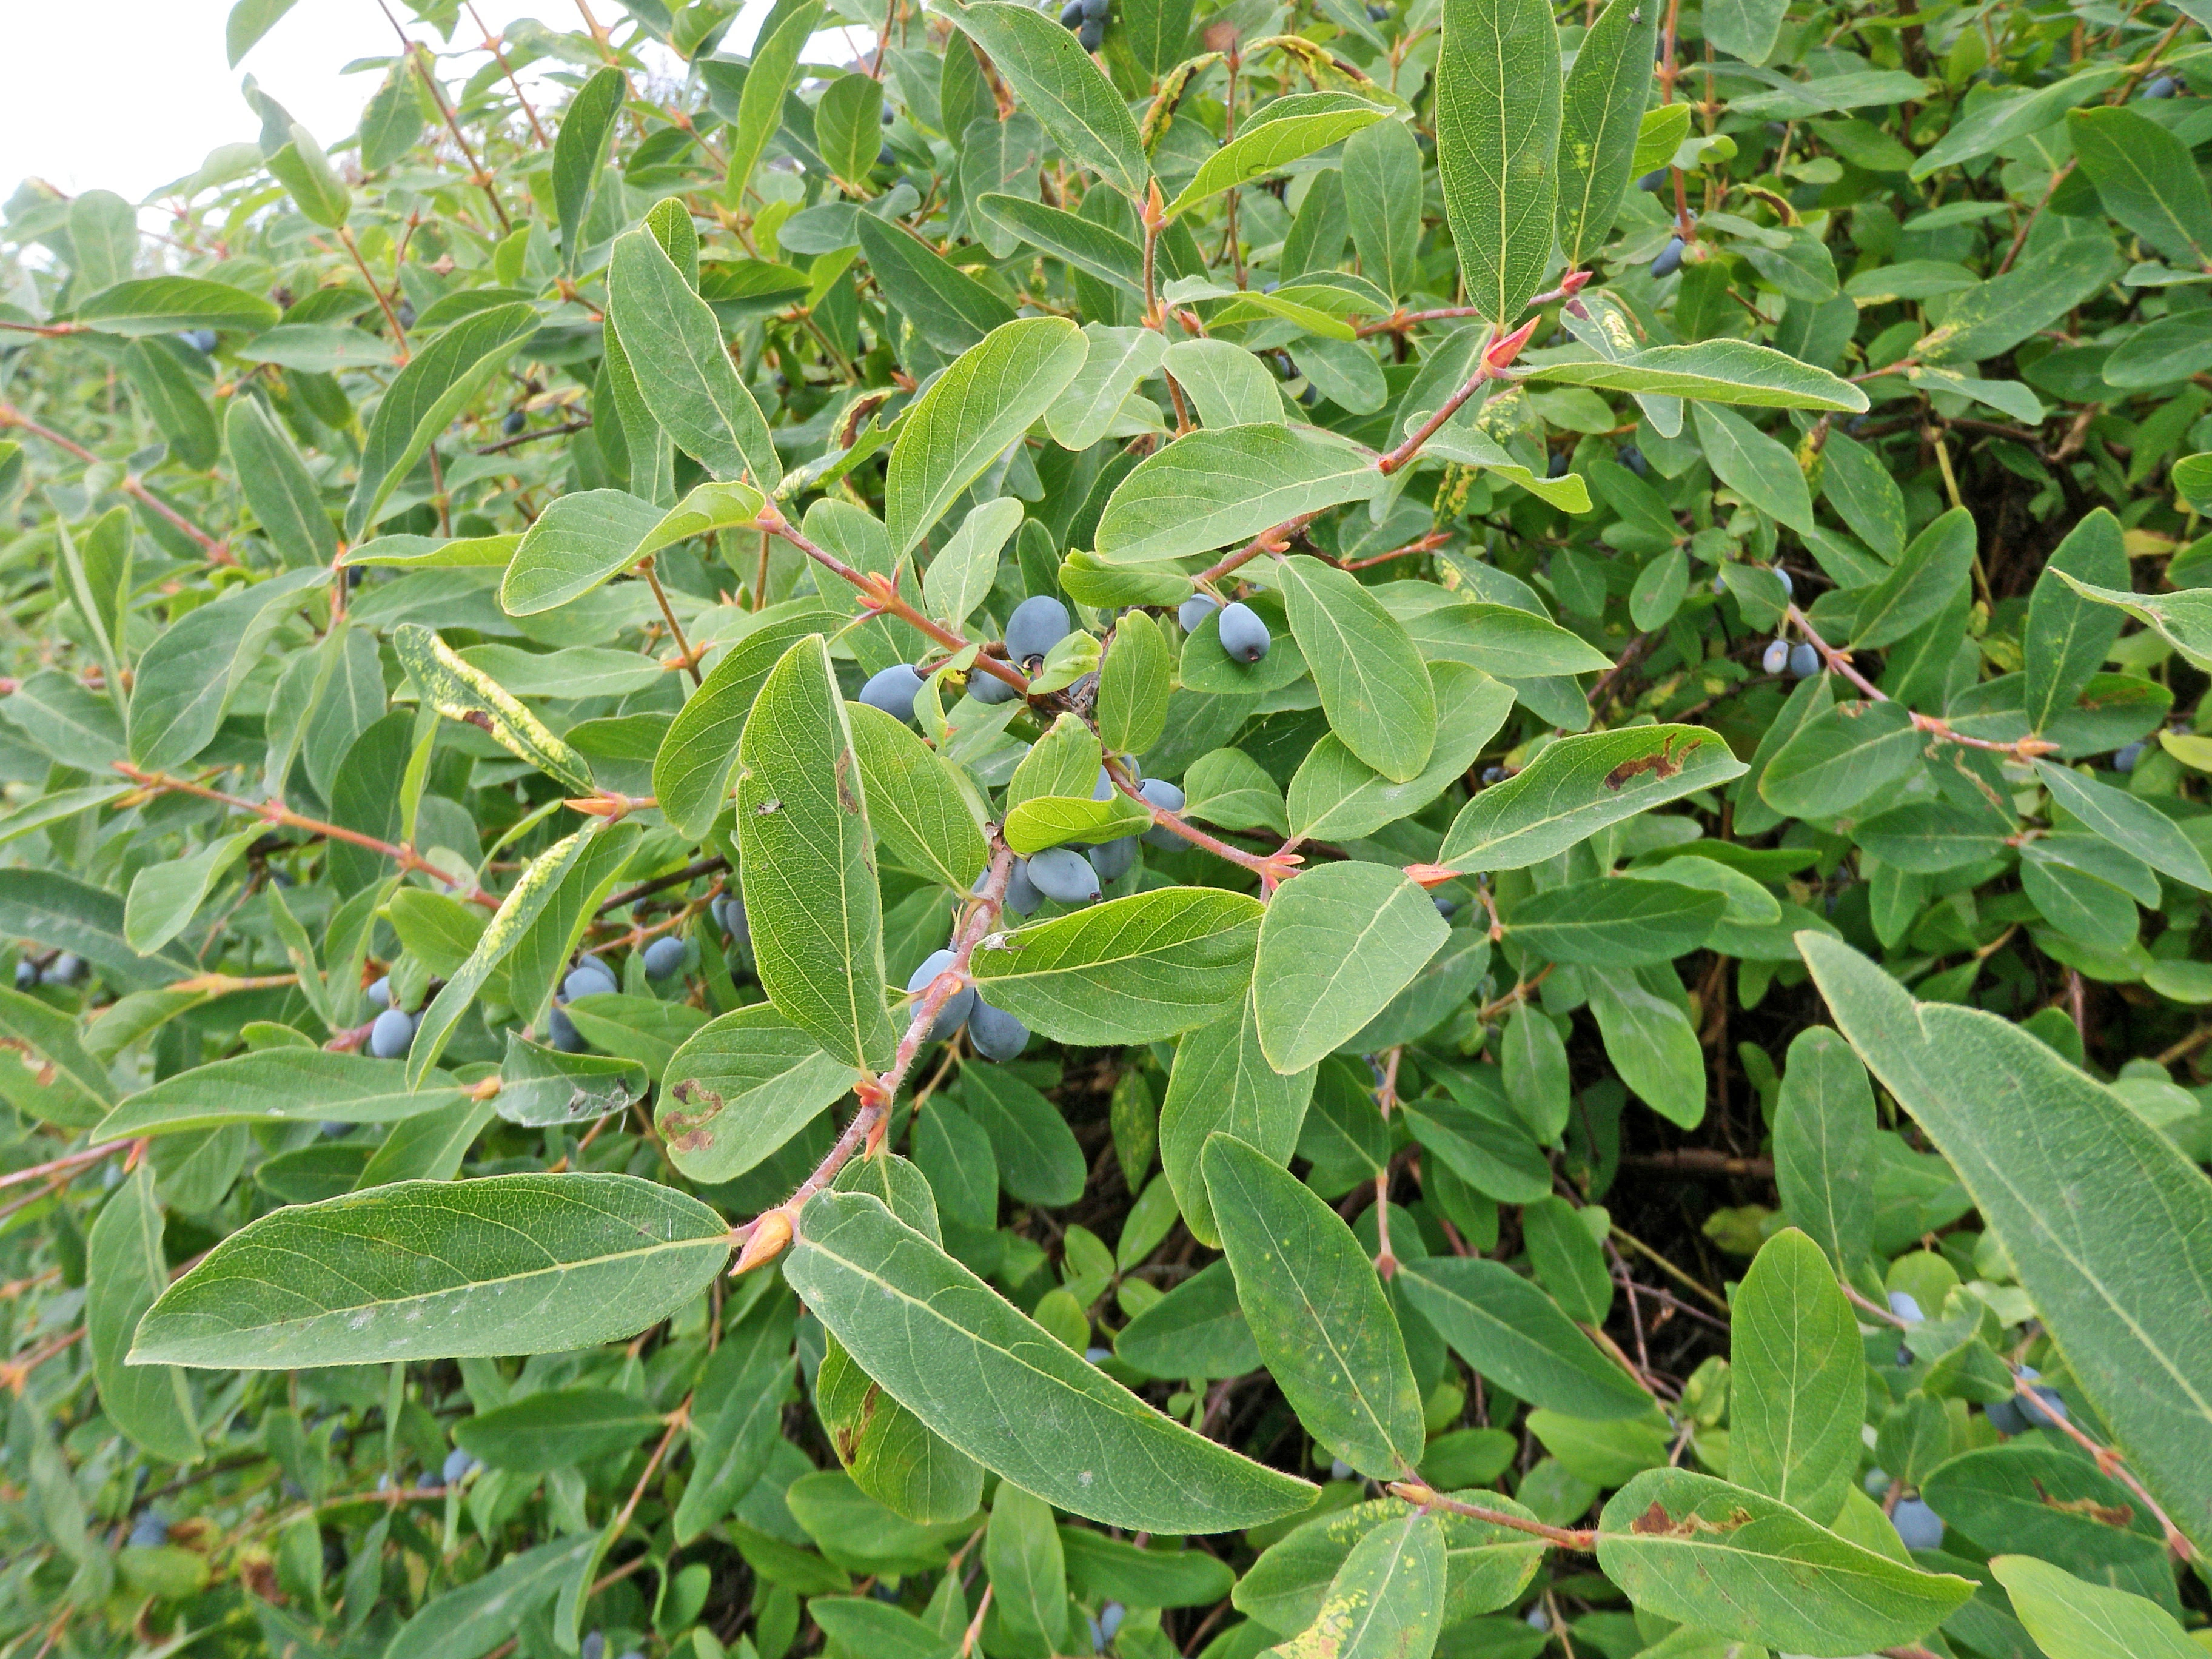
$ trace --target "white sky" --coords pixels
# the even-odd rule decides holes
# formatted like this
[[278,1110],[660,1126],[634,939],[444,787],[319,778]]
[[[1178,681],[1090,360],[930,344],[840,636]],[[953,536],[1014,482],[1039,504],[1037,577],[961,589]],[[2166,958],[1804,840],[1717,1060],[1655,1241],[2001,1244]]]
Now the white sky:
[[[253,141],[259,126],[238,91],[247,72],[325,145],[349,133],[380,78],[378,72],[339,73],[354,58],[392,55],[398,42],[375,0],[301,0],[231,70],[227,64],[223,33],[232,0],[39,0],[38,3],[3,3],[5,65],[0,65],[0,200],[25,176],[42,177],[70,193],[105,187],[133,200],[197,168],[208,152],[223,143]],[[485,26],[499,30],[518,17],[535,15],[558,30],[578,26],[572,0],[474,0]],[[749,0],[723,49],[742,53],[769,0]],[[479,39],[465,10],[453,45],[474,46]],[[593,6],[604,24],[626,20],[612,0]],[[410,24],[410,33],[438,48],[435,31]]]

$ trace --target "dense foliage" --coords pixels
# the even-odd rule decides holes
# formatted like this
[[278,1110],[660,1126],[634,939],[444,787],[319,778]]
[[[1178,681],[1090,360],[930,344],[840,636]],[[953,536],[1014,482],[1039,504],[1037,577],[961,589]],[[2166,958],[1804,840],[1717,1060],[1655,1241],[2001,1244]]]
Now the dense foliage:
[[[736,0],[459,36],[459,0],[420,0],[353,137],[329,149],[246,79],[259,137],[139,206],[24,183],[0,228],[0,567],[8,625],[0,722],[0,1311],[10,1395],[0,1485],[0,1654],[905,1659],[1840,1656],[2177,1659],[2212,1648],[2212,1096],[2198,1085],[2208,921],[2212,456],[2212,53],[2203,7],[1513,1],[775,2],[747,59],[720,49]],[[291,2],[240,0],[234,64]]]

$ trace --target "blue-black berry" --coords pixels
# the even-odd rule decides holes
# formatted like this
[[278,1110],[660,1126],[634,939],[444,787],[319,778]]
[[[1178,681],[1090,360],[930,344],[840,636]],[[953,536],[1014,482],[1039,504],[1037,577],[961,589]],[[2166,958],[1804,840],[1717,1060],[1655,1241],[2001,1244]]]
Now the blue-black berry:
[[915,721],[915,700],[923,684],[922,677],[909,665],[899,664],[885,668],[870,678],[860,690],[860,702],[910,725]]

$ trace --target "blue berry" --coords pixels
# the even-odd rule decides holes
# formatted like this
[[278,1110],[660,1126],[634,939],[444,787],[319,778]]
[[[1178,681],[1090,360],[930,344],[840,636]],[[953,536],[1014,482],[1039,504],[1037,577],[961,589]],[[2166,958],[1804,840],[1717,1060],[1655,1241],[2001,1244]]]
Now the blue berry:
[[1637,189],[1649,193],[1656,193],[1664,187],[1669,177],[1669,168],[1662,167],[1637,179]]
[[969,1039],[979,1054],[992,1060],[1005,1061],[1018,1057],[1029,1042],[1030,1030],[1018,1019],[978,999],[969,1014],[968,1026]]
[[729,895],[722,895],[714,901],[714,914],[724,933],[738,945],[748,945],[750,939],[749,922],[742,900]]
[[2162,100],[2174,97],[2179,89],[2179,84],[2172,77],[2161,76],[2150,82],[2143,89],[2140,96],[2145,100]]
[[899,664],[885,668],[869,678],[861,690],[859,701],[909,725],[915,722],[915,699],[923,685],[922,677],[909,665]]
[[1649,477],[1650,464],[1635,445],[1624,445],[1618,453],[1619,463],[1638,477]]
[[1791,648],[1789,659],[1789,670],[1794,677],[1801,680],[1811,678],[1820,672],[1821,665],[1820,654],[1809,642],[1802,641]]
[[1066,605],[1054,597],[1040,594],[1028,598],[1017,606],[1007,622],[1004,643],[1009,659],[1023,666],[1043,658],[1072,629]]
[[1039,893],[1059,902],[1073,905],[1095,903],[1100,896],[1097,872],[1091,863],[1071,848],[1062,846],[1044,849],[1028,860],[1028,878]]
[[1187,794],[1177,784],[1161,779],[1152,779],[1145,781],[1139,787],[1139,793],[1148,804],[1158,809],[1172,812],[1181,812],[1187,803]]
[[511,436],[521,433],[526,426],[527,417],[524,410],[519,408],[510,411],[503,420],[502,429],[505,434]]
[[1367,8],[1367,15],[1371,21],[1387,21],[1392,15],[1391,8],[1379,0],[1372,0]]
[[605,1659],[606,1640],[604,1631],[593,1630],[584,1637],[580,1644],[580,1659]]
[[1552,455],[1547,477],[1556,479],[1566,476],[1571,463],[1571,451],[1561,450]]
[[1101,50],[1103,43],[1104,24],[1097,20],[1085,20],[1079,32],[1079,43],[1086,52],[1096,52]]
[[549,1036],[551,1046],[559,1052],[574,1054],[585,1052],[587,1045],[582,1035],[562,1008],[556,1006],[551,1010],[548,1025]]
[[1078,28],[1085,20],[1085,12],[1083,0],[1068,0],[1060,13],[1060,21],[1063,27],[1072,30]]
[[1887,1296],[1887,1303],[1892,1313],[1909,1324],[1918,1324],[1924,1321],[1925,1316],[1916,1298],[1905,1291],[1890,1291]]
[[1788,668],[1791,653],[1790,644],[1785,640],[1777,638],[1770,641],[1761,658],[1761,664],[1764,672],[1771,675],[1779,675]]
[[586,995],[612,994],[618,991],[619,984],[611,970],[596,957],[586,957],[563,979],[562,995],[571,1000]]
[[1900,1539],[1909,1550],[1933,1550],[1941,1547],[1945,1526],[1941,1518],[1923,1499],[1906,1498],[1898,1504],[1891,1514],[1892,1522]]
[[2113,769],[2125,774],[2133,771],[2148,747],[2142,741],[2128,744],[2114,754],[2112,763]]
[[969,695],[977,702],[988,705],[997,705],[1008,702],[1018,695],[1015,687],[979,666],[970,669],[967,676],[966,687]]
[[1261,617],[1240,601],[1224,606],[1219,620],[1219,638],[1224,651],[1231,658],[1249,664],[1266,658],[1273,642],[1270,633]]
[[1486,785],[1493,785],[1505,781],[1509,775],[1505,768],[1500,765],[1493,765],[1484,769],[1481,775],[1481,782]]
[[168,1539],[167,1523],[151,1509],[141,1511],[136,1518],[127,1540],[130,1547],[144,1548],[155,1547],[167,1543]]
[[1650,266],[1650,274],[1653,279],[1662,279],[1677,271],[1682,262],[1686,244],[1680,235],[1672,238]]
[[665,936],[652,942],[643,952],[642,965],[647,979],[657,981],[667,979],[679,972],[684,963],[685,946],[680,939]]
[[1043,901],[1043,896],[1030,877],[1028,860],[1016,860],[1006,888],[1004,900],[1005,907],[1019,915],[1027,916],[1034,913]]
[[1083,14],[1085,20],[1103,22],[1109,17],[1112,0],[1083,0]]
[[1984,1412],[1991,1426],[2008,1436],[2015,1436],[2026,1432],[2029,1425],[2015,1396],[1988,1405]]
[[39,971],[36,966],[27,959],[17,961],[14,975],[15,988],[19,990],[27,990],[37,984],[39,978]]
[[392,1005],[392,994],[390,975],[386,975],[371,982],[364,990],[363,996],[369,1005],[379,1009],[389,1008]]
[[[967,1020],[976,1000],[973,985],[963,985],[946,1000],[927,1036],[929,1041],[946,1041],[955,1035]],[[906,988],[909,994],[918,998],[938,976],[951,969],[955,955],[950,949],[939,949],[933,953],[908,980]]]
[[1221,607],[1218,602],[1208,595],[1195,593],[1181,603],[1177,611],[1178,622],[1187,634],[1195,633],[1205,619]]
[[82,958],[71,952],[64,951],[58,955],[40,972],[41,982],[54,985],[72,984],[85,975],[85,964]]
[[2058,1423],[2069,1420],[2069,1413],[2063,1400],[2055,1389],[2039,1386],[2033,1389],[2033,1397],[2015,1396],[2023,1417],[2030,1425],[2039,1427],[2056,1427]]
[[445,1484],[451,1486],[465,1479],[472,1469],[480,1466],[477,1459],[465,1450],[457,1448],[446,1457],[441,1471]]
[[1094,847],[1089,853],[1089,860],[1102,884],[1109,883],[1119,878],[1135,863],[1138,844],[1136,836],[1128,835]]
[[1438,915],[1448,919],[1455,914],[1459,907],[1456,902],[1441,894],[1432,896],[1432,902]]
[[1771,568],[1783,586],[1786,599],[1794,599],[1794,580],[1788,570],[1781,566],[1778,565]]
[[388,1009],[377,1016],[371,1027],[368,1047],[372,1056],[378,1059],[392,1060],[401,1058],[408,1052],[414,1034],[415,1022],[410,1014],[396,1009]]

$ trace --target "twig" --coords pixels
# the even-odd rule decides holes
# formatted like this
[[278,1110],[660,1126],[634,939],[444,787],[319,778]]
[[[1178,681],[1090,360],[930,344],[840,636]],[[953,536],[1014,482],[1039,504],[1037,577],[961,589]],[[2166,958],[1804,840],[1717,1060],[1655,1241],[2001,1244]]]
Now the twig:
[[495,910],[500,902],[477,886],[426,860],[410,848],[297,813],[276,800],[254,802],[193,781],[144,770],[127,762],[117,762],[113,769],[149,790],[181,792],[216,802],[252,815],[274,826],[300,829],[327,839],[341,841],[390,857],[408,870],[428,875],[458,890],[465,888],[463,897]]
[[565,435],[589,429],[593,423],[587,415],[558,426],[532,429],[491,444],[476,448],[473,453],[480,456],[502,453],[547,438]]
[[[76,1170],[132,1145],[129,1137],[95,1145],[34,1166],[0,1174],[0,1188],[44,1179],[55,1174]],[[18,1285],[9,1287],[12,1292],[22,1283],[36,1281],[18,1281]]]
[[1200,848],[1259,875],[1266,890],[1271,890],[1287,878],[1297,873],[1304,858],[1285,849],[1265,855],[1251,854],[1196,828],[1177,814],[1146,800],[1120,761],[1109,761],[1105,767],[1116,790],[1146,807],[1155,824]]
[[601,915],[672,887],[682,885],[701,876],[721,872],[730,868],[726,857],[717,854],[694,862],[678,871],[650,879],[610,897],[599,905],[594,914]]
[[911,1006],[908,1028],[895,1052],[892,1065],[878,1076],[862,1075],[855,1089],[860,1106],[836,1143],[787,1200],[737,1231],[744,1239],[732,1272],[739,1275],[777,1256],[794,1236],[798,1218],[807,1201],[827,1187],[864,1143],[872,1146],[880,1138],[897,1091],[947,1001],[969,982],[974,952],[997,926],[1015,856],[1002,842],[996,846],[986,875],[953,939],[951,963],[928,984]]
[[[928,618],[898,594],[895,580],[861,573],[811,541],[790,523],[772,503],[764,503],[755,522],[756,526],[784,539],[820,565],[858,589],[869,610],[896,616],[954,654],[967,649],[972,641]],[[1028,678],[1007,664],[980,652],[974,665],[1027,696]]]
[[1403,1480],[1388,1484],[1386,1491],[1416,1507],[1442,1510],[1544,1539],[1562,1547],[1584,1553],[1593,1553],[1598,1533],[1594,1529],[1569,1529],[1442,1496],[1417,1480]]
[[[2056,752],[2057,744],[2032,735],[2008,743],[1959,733],[1943,719],[1907,710],[1912,726],[1935,738],[2027,761],[2039,756]],[[1813,646],[1830,672],[1836,672],[1875,702],[1893,701],[1852,664],[1849,653],[1831,646],[1819,635],[1801,609],[1793,604],[1787,607],[1787,617],[1797,627],[1806,641]]]
[[[125,473],[117,485],[194,542],[214,564],[236,564],[227,544],[209,535],[153,493],[136,473]],[[88,465],[99,463],[102,459],[88,449],[33,419],[9,404],[0,403],[0,432],[15,426],[46,440]]]
[[682,666],[692,679],[696,687],[702,683],[702,676],[664,589],[659,581],[653,556],[649,556],[637,566],[647,582],[678,648]]

